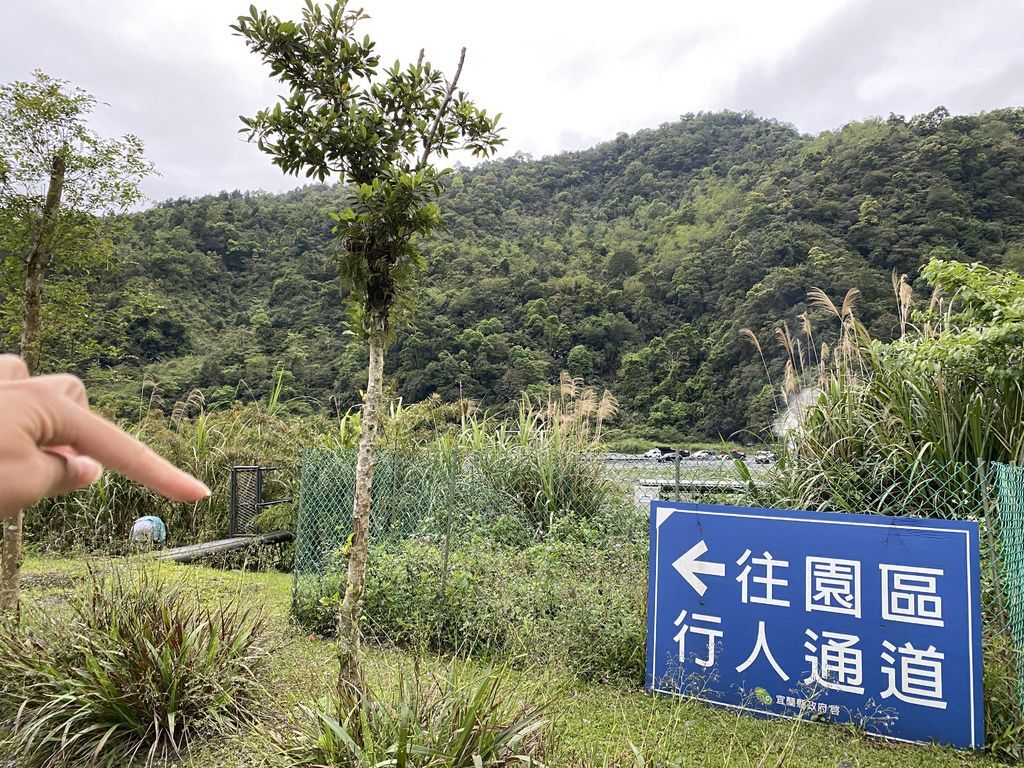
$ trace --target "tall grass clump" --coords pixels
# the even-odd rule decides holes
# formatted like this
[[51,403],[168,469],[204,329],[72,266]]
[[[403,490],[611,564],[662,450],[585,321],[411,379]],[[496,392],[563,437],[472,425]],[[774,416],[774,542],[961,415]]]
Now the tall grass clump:
[[532,399],[524,395],[515,418],[498,422],[473,416],[463,422],[457,440],[436,443],[436,452],[442,462],[452,463],[451,451],[458,451],[467,480],[474,487],[483,487],[503,503],[494,507],[514,512],[531,532],[542,535],[551,529],[560,518],[584,519],[598,516],[613,491],[597,454],[600,449],[602,427],[617,414],[617,403],[607,390],[600,396],[563,372],[558,390],[542,398]]
[[113,768],[140,762],[148,765],[179,755],[200,736],[225,731],[251,719],[259,694],[258,672],[266,657],[259,641],[264,622],[258,614],[231,602],[207,608],[194,591],[144,571],[113,571],[92,574],[85,588],[58,610],[28,617],[22,626],[7,624],[0,631],[0,732],[5,735],[1,747],[26,768],[57,768],[86,765]]
[[[601,395],[563,374],[560,388],[543,399],[522,398],[512,419],[478,413],[472,403],[445,404],[434,398],[409,407],[394,405],[385,420],[373,491],[374,516],[371,534],[375,540],[398,540],[411,535],[434,537],[484,530],[516,539],[525,545],[545,535],[561,521],[595,518],[622,499],[621,489],[611,484],[599,457],[601,428],[614,417],[618,405],[608,391]],[[351,448],[310,450],[304,455],[301,489],[309,525],[301,537],[315,542],[308,552],[299,553],[318,566],[336,562],[350,525],[349,511],[354,487],[354,452]]]
[[346,688],[314,706],[302,708],[303,720],[289,733],[274,735],[287,765],[296,768],[376,768],[387,765],[396,768],[505,768],[513,766],[543,767],[545,721],[542,716],[543,708],[522,701],[520,693],[501,672],[491,670],[473,679],[462,679],[453,664],[447,675],[426,677],[417,672],[400,676],[394,691],[365,694]]
[[[817,346],[808,314],[795,334],[785,324],[776,332],[787,355],[781,394],[788,406],[778,424],[789,439],[791,453],[802,461],[826,460],[836,463],[853,463],[875,457],[907,462],[976,464],[978,460],[1018,463],[1024,458],[1024,278],[1012,272],[991,270],[980,265],[933,260],[924,268],[923,278],[933,291],[926,307],[918,307],[907,276],[892,276],[899,322],[897,339],[885,342],[872,338],[855,314],[857,291],[853,288],[838,307],[822,290],[814,289],[809,296],[811,306],[839,324],[832,343]],[[760,348],[750,331],[744,335]]]
[[[981,532],[987,734],[991,751],[1017,758],[1024,754],[1024,725],[1016,682],[1024,673],[1021,656],[1005,620],[1002,595],[1016,589],[1000,576],[1004,556],[1017,557],[999,546],[1001,515],[993,485],[992,462],[1020,465],[1024,458],[1024,278],[1014,272],[993,270],[980,265],[931,260],[921,274],[932,293],[926,305],[919,307],[907,276],[892,275],[898,322],[894,341],[874,340],[856,316],[857,289],[851,289],[839,305],[817,288],[810,293],[810,306],[838,325],[829,343],[817,343],[808,312],[795,333],[784,324],[776,332],[786,354],[781,396],[787,406],[776,424],[785,442],[782,460],[769,476],[750,483],[750,495],[761,505],[979,521]],[[749,330],[743,334],[761,352],[760,342]]]
[[[343,420],[335,421],[326,417],[288,415],[275,403],[207,408],[201,393],[195,390],[186,400],[178,403],[167,413],[154,409],[145,412],[138,423],[123,425],[165,458],[204,481],[213,492],[210,498],[194,504],[172,503],[156,493],[115,473],[104,473],[99,482],[83,490],[41,503],[35,513],[26,516],[27,541],[30,546],[56,552],[77,551],[120,553],[126,550],[132,522],[142,515],[156,515],[167,523],[169,544],[176,545],[219,538],[228,533],[230,470],[233,465],[271,464],[282,469],[268,478],[272,485],[265,490],[266,497],[290,495],[296,486],[302,452],[312,445],[334,445],[350,428]],[[294,507],[284,504],[267,511],[274,518],[263,521],[266,530],[294,527]]]
[[[785,441],[785,456],[771,482],[757,491],[766,503],[854,511],[964,518],[981,516],[985,502],[985,485],[978,462],[1020,462],[1024,452],[1024,277],[975,265],[933,260],[924,269],[923,278],[933,291],[926,307],[918,307],[908,278],[893,274],[898,321],[896,340],[885,342],[873,338],[856,316],[857,290],[852,288],[839,305],[817,288],[809,294],[810,307],[838,326],[830,335],[831,344],[817,341],[809,313],[804,313],[796,332],[784,324],[776,332],[786,355],[781,396],[786,405],[775,425]],[[760,352],[760,342],[747,330],[744,334]]]

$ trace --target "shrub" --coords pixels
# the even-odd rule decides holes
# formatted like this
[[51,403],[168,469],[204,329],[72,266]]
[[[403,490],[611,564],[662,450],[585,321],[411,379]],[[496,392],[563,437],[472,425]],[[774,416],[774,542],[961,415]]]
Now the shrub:
[[502,674],[491,670],[475,680],[460,682],[452,665],[450,675],[425,681],[418,673],[413,677],[401,676],[394,694],[360,696],[351,691],[334,695],[311,708],[302,708],[305,719],[292,733],[275,736],[288,765],[297,768],[375,768],[382,765],[403,768],[501,768],[507,766],[542,766],[544,723],[540,707],[522,703]]
[[62,612],[28,619],[23,627],[6,626],[0,632],[0,729],[9,733],[6,747],[17,756],[18,766],[123,766],[140,757],[148,764],[180,753],[198,734],[227,727],[247,719],[257,693],[256,673],[264,655],[256,642],[264,624],[258,615],[230,603],[211,608],[202,606],[196,593],[144,572],[128,574],[120,571],[93,575],[86,589],[70,599],[70,616]]
[[987,750],[1003,758],[1016,762],[1024,761],[1024,724],[1021,713],[1021,684],[1012,641],[1003,633],[988,627],[984,633],[984,677],[985,699],[984,703]]
[[614,453],[631,454],[635,455],[642,454],[653,447],[655,445],[649,440],[631,437],[620,437],[618,438],[606,440],[603,447],[608,451]]
[[[453,541],[446,555],[443,544],[415,539],[373,548],[365,600],[364,633],[373,641],[449,653],[555,665],[588,680],[623,682],[638,686],[643,679],[647,561],[646,537],[633,531],[616,534],[590,526],[564,527],[546,541],[522,549],[485,538]],[[327,633],[333,631],[334,605],[344,589],[344,572],[316,583],[321,591],[296,594],[294,602],[295,617],[306,626]],[[310,581],[302,581],[303,588],[312,589]],[[646,521],[636,515],[637,527]]]

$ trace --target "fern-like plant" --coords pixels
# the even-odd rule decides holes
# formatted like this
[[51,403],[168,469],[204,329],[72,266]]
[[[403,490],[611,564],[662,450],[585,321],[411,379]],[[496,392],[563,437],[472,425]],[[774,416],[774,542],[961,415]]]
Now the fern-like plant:
[[229,603],[210,608],[201,603],[197,593],[146,572],[93,573],[85,589],[71,598],[68,615],[63,612],[28,618],[23,626],[0,626],[0,732],[7,733],[5,746],[21,768],[61,768],[86,765],[101,768],[120,768],[136,761],[149,765],[179,755],[198,735],[230,728],[249,720],[259,692],[257,674],[265,656],[258,643],[264,622],[254,611]]
[[513,766],[543,768],[544,727],[542,707],[523,703],[503,673],[492,670],[473,680],[461,680],[453,664],[447,675],[427,678],[419,674],[400,676],[395,694],[369,695],[347,688],[312,707],[303,708],[304,721],[288,734],[273,734],[289,766],[296,768],[375,768],[386,765],[395,768],[509,768]]

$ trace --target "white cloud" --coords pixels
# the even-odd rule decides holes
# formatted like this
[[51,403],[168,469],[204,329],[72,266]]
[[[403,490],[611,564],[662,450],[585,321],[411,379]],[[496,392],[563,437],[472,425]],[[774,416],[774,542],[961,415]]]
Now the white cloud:
[[[1024,43],[1017,33],[1024,25],[1022,5],[1011,0],[912,2],[908,0],[775,0],[580,2],[526,0],[503,5],[463,0],[367,0],[366,32],[378,40],[384,60],[414,58],[422,45],[436,65],[450,69],[462,44],[470,48],[462,83],[489,111],[502,111],[509,141],[506,152],[523,151],[536,155],[574,149],[700,110],[749,109],[815,131],[868,115],[927,111],[941,103],[956,111],[973,111],[1024,103]],[[272,102],[278,89],[228,26],[249,0],[90,0],[36,0],[8,6],[0,33],[0,82],[26,78],[35,67],[77,83],[110,104],[96,114],[95,127],[108,134],[131,132],[141,135],[162,176],[147,182],[147,192],[156,199],[239,188],[288,189],[302,182],[282,175],[237,133],[238,118]],[[288,18],[299,16],[299,0],[272,0],[256,4]]]

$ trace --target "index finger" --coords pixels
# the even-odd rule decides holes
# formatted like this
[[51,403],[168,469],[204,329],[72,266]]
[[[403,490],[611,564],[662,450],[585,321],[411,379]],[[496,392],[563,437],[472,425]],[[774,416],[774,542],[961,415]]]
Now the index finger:
[[142,442],[131,436],[112,423],[64,398],[60,398],[52,403],[53,413],[52,431],[48,438],[55,443],[69,445],[79,452],[96,460],[106,467],[142,484],[173,500],[180,501],[198,501],[210,495],[210,490],[205,484],[162,458]]
[[28,368],[23,359],[17,355],[9,354],[0,355],[0,381],[9,381],[27,379],[29,376]]

